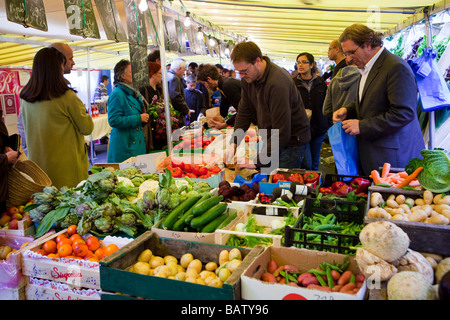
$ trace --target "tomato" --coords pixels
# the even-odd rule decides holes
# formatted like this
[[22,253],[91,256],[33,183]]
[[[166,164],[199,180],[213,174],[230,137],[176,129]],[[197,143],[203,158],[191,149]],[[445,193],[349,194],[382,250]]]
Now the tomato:
[[184,164],[184,171],[187,173],[192,173],[192,168],[191,164],[186,164],[188,163]]
[[245,139],[245,142],[249,142],[250,140],[250,136],[246,135],[244,139]]
[[210,168],[210,171],[214,173],[218,173],[221,172],[221,168],[217,166],[214,166]]
[[187,173],[186,176],[190,178],[198,178],[196,174],[192,173]]
[[180,178],[182,176],[183,172],[181,168],[179,167],[175,167],[177,168],[173,168],[169,169],[171,172],[173,178]]
[[208,173],[208,169],[206,167],[198,165],[195,165],[192,169],[192,173],[196,174],[198,176],[206,175]]

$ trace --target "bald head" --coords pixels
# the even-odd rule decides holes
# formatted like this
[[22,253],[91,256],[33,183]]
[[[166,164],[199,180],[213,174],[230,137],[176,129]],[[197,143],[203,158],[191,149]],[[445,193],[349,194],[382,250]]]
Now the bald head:
[[346,57],[343,54],[341,46],[338,40],[334,40],[330,43],[328,51],[328,57],[329,59],[338,63],[343,59]]
[[71,49],[69,45],[62,43],[56,42],[58,43],[53,43],[49,45],[49,47],[53,47],[64,55],[66,59],[66,62],[64,66],[64,74],[69,74],[75,64],[74,60],[73,59],[73,50]]

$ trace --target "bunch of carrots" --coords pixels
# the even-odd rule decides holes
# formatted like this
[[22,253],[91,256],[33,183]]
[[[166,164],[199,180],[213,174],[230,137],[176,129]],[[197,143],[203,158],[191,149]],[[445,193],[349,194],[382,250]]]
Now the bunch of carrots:
[[406,188],[410,187],[413,188],[417,188],[421,187],[417,177],[424,168],[419,166],[413,173],[409,174],[405,171],[398,172],[396,173],[390,172],[391,166],[388,162],[383,164],[381,175],[378,170],[372,170],[370,177],[372,178],[375,185],[389,187]]

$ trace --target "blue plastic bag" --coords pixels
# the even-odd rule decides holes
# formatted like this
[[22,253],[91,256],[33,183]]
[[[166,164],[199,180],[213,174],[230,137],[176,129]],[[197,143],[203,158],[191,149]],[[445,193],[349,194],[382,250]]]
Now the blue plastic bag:
[[235,180],[232,182],[237,183],[241,186],[245,184],[252,188],[253,183],[263,181],[261,180],[266,179],[267,182],[269,180],[269,176],[266,174],[262,173],[258,173],[253,176],[252,180],[247,180],[243,177],[240,175],[236,175]]
[[328,136],[334,158],[335,163],[338,175],[358,175],[359,167],[359,160],[358,143],[355,136],[346,133],[342,128],[342,121],[340,121],[331,126],[328,130]]
[[432,111],[448,107],[450,107],[450,91],[440,70],[436,61],[436,52],[429,48],[425,48],[422,56],[408,61],[415,75],[422,105],[422,111]]

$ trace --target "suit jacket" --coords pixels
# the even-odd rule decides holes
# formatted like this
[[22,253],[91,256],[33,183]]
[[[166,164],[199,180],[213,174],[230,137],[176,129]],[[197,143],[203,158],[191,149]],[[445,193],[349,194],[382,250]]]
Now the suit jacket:
[[169,70],[167,73],[168,89],[171,103],[175,110],[179,111],[181,113],[180,122],[183,127],[186,123],[186,117],[189,112],[189,107],[187,106],[184,88],[184,86],[181,79],[175,74],[173,70]]
[[358,135],[361,172],[365,175],[369,175],[371,170],[377,169],[387,162],[393,167],[402,168],[414,157],[420,157],[420,152],[425,146],[416,111],[417,107],[417,87],[414,75],[409,65],[401,58],[391,53],[384,48],[368,75],[360,100],[359,95],[359,81],[358,85],[356,103],[346,107],[348,111],[347,118],[359,119],[360,134]]

